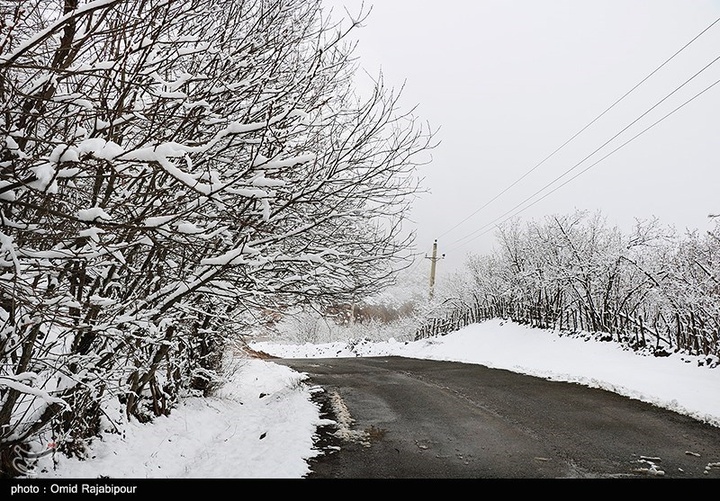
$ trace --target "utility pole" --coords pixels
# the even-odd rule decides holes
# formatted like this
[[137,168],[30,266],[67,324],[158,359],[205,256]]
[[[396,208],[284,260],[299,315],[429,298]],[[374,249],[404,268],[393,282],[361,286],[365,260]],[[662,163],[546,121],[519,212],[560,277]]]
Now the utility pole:
[[430,281],[430,298],[431,300],[434,294],[434,290],[436,270],[436,264],[440,259],[444,259],[445,255],[443,253],[441,257],[437,257],[437,240],[435,240],[433,246],[432,257],[425,256],[425,258],[431,260]]

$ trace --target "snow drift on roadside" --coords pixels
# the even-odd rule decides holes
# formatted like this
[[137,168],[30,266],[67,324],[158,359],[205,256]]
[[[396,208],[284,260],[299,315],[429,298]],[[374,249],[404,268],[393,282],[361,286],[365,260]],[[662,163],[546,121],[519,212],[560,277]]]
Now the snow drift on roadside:
[[50,456],[43,457],[45,471],[37,473],[37,477],[96,478],[103,476],[114,478],[300,478],[309,472],[308,459],[318,454],[313,445],[317,425],[321,424],[318,407],[310,400],[311,389],[300,382],[305,377],[286,367],[256,359],[243,359],[227,384],[211,398],[187,398],[167,417],[157,418],[152,424],[127,423],[122,434],[106,434],[91,444],[89,460],[70,459],[56,455],[57,465],[53,470]]
[[253,348],[275,356],[289,358],[309,358],[359,356],[397,356],[473,363],[554,380],[578,383],[611,391],[681,413],[720,427],[720,369],[700,365],[701,358],[678,354],[665,357],[646,356],[624,349],[616,343],[559,334],[553,331],[536,329],[503,320],[491,320],[479,324],[475,324],[447,335],[403,343],[392,340],[373,344],[366,341],[317,345],[283,345],[268,343],[254,343]]

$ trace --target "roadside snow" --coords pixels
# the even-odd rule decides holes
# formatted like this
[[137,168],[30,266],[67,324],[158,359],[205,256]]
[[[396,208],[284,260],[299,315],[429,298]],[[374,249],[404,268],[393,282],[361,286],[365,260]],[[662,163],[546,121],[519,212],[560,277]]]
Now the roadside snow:
[[287,358],[306,358],[348,356],[401,356],[413,358],[454,361],[478,364],[558,381],[573,382],[614,392],[705,421],[720,427],[720,367],[709,369],[702,358],[676,354],[665,357],[645,356],[625,349],[615,343],[562,335],[556,332],[532,328],[506,321],[496,319],[470,326],[445,336],[403,343],[392,340],[385,342],[333,343],[321,345],[279,345],[268,343],[255,343],[252,348],[275,356]]
[[307,460],[319,453],[312,445],[316,428],[321,422],[317,406],[310,401],[310,388],[302,384],[304,376],[286,367],[256,359],[242,359],[231,380],[212,398],[188,398],[167,417],[159,417],[151,424],[128,423],[123,435],[108,433],[90,447],[91,453],[86,460],[69,459],[58,455],[42,457],[41,471],[31,476],[42,478],[97,478],[102,476],[117,478],[300,478],[309,472]]
[[[152,424],[129,423],[123,435],[109,434],[90,446],[91,456],[85,461],[70,459],[49,455],[41,458],[41,469],[32,474],[37,477],[94,478],[105,475],[114,478],[300,478],[309,473],[308,460],[320,453],[313,447],[317,425],[326,424],[311,398],[314,389],[303,382],[305,376],[270,361],[243,358],[227,384],[213,398],[189,398],[168,417],[159,418]],[[374,343],[368,341],[296,345],[259,342],[251,344],[252,348],[278,357],[297,358],[376,356],[398,356],[472,363],[560,381],[569,381],[612,391],[687,415],[720,427],[720,368],[709,368],[701,358],[677,354],[662,358],[640,355],[623,349],[615,343],[576,338],[493,319],[444,336],[412,342],[389,341]]]

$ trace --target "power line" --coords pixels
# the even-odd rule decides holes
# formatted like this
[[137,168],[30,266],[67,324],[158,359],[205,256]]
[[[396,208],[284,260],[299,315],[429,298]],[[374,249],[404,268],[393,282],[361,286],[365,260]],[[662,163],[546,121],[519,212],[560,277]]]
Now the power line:
[[702,95],[720,83],[719,79],[650,125],[578,173],[538,199],[514,213],[508,216],[511,213],[523,205],[556,181],[561,178],[575,168],[578,164],[532,195],[502,215],[477,230],[471,234],[455,242],[457,243],[471,236],[472,238],[450,249],[448,252],[455,250],[484,235],[498,226],[495,223],[501,220],[503,223],[528,209],[543,200],[587,171],[624,147],[678,111],[682,108]]
[[662,63],[602,112],[537,164],[479,208],[439,236],[439,239],[451,232],[480,212],[507,192],[563,149],[571,142],[605,115],[650,78],[661,69],[720,21],[719,17],[689,41]]
[[[718,56],[676,88],[630,123],[587,156],[561,174],[518,204],[500,217],[501,218],[508,213],[514,210],[544,191],[548,188],[577,168],[593,156],[628,129],[680,90],[715,63],[720,60],[720,56]],[[487,226],[486,225],[451,243],[450,245],[454,244],[473,236]]]

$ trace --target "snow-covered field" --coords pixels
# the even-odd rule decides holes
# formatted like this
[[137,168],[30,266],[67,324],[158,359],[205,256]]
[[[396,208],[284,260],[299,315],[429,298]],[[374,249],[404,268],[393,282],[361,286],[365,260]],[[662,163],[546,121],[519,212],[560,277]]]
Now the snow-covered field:
[[[111,434],[90,445],[91,457],[84,461],[48,456],[40,458],[44,470],[32,474],[41,478],[96,478],[100,476],[120,478],[301,478],[309,472],[307,460],[320,453],[313,447],[316,426],[323,423],[318,408],[311,402],[312,387],[303,383],[304,376],[270,361],[249,359],[239,361],[226,386],[212,398],[187,400],[168,417],[159,418],[152,424],[129,424],[123,435]],[[448,335],[414,342],[369,342],[287,345],[266,342],[251,344],[252,348],[279,357],[342,357],[394,355],[407,357],[475,363],[555,380],[575,382],[612,391],[688,415],[720,427],[720,367],[710,368],[706,360],[677,354],[663,358],[643,356],[624,350],[614,343],[560,336],[556,333],[492,319]]]

